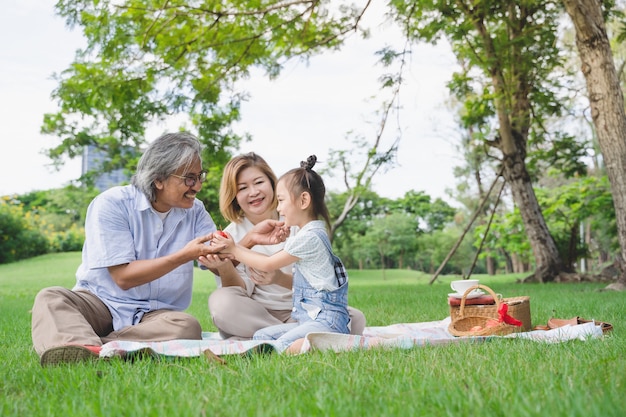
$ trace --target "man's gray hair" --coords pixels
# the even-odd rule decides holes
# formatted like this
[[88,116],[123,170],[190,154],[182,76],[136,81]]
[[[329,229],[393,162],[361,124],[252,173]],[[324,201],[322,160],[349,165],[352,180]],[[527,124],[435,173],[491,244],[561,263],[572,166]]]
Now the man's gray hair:
[[156,201],[156,192],[155,181],[163,181],[176,172],[179,168],[183,167],[187,168],[197,159],[201,159],[201,155],[202,147],[199,141],[194,135],[184,132],[164,134],[152,142],[143,154],[138,163],[136,172],[131,179],[131,183],[144,193],[151,202]]

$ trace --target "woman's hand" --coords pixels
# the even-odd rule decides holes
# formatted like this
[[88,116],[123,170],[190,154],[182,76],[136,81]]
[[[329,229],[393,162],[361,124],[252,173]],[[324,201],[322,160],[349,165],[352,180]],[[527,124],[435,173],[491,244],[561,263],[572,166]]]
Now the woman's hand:
[[257,285],[268,285],[272,283],[277,271],[270,271],[268,272],[259,270],[249,267],[248,270],[248,275],[253,282]]
[[248,268],[248,275],[251,280],[257,285],[263,285],[276,284],[291,289],[292,285],[292,279],[291,275],[285,273],[280,269],[272,271],[263,271],[249,267]]
[[216,254],[209,254],[205,256],[198,256],[198,262],[204,266],[212,271],[216,272],[222,267],[231,262],[230,259],[221,257]]
[[271,245],[280,243],[285,241],[289,234],[289,228],[285,227],[284,221],[269,219],[267,219],[256,224],[248,233],[248,237],[253,240],[255,245]]

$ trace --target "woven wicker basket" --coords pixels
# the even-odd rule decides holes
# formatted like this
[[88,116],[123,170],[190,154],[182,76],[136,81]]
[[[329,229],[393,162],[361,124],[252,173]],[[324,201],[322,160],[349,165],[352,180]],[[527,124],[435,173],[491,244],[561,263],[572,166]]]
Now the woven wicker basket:
[[[482,285],[478,285],[468,288],[462,298],[457,317],[451,317],[451,322],[448,329],[451,334],[455,336],[481,336],[504,335],[523,330],[523,326],[516,326],[507,324],[503,322],[491,327],[486,326],[487,322],[498,318],[497,312],[503,300],[494,293],[489,287]],[[468,313],[465,304],[466,298],[472,291],[477,289],[483,289],[490,293],[496,302],[495,306],[489,306],[495,313],[495,317],[493,314],[485,315],[477,314],[474,312]],[[471,330],[476,326],[480,326],[481,330]]]
[[[515,297],[501,298],[501,302],[509,305],[508,314],[512,317],[522,322],[522,327],[520,331],[530,331],[532,328],[530,304],[530,296],[517,296]],[[496,319],[499,317],[496,304],[482,305],[483,304],[474,305],[466,304],[464,310],[464,316],[483,316]],[[450,316],[452,321],[459,319],[460,305],[455,306],[450,306]]]

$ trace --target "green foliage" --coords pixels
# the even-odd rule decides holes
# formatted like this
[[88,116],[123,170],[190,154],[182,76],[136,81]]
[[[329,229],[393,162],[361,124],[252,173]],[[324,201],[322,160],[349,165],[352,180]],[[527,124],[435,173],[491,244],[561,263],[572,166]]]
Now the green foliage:
[[81,250],[84,240],[84,219],[89,202],[97,194],[97,190],[69,186],[62,189],[56,189],[45,191],[35,191],[17,196],[4,196],[0,202],[0,263],[6,263],[47,253],[74,251]]
[[[613,200],[609,182],[607,176],[599,177],[588,176],[571,182],[552,190],[540,190],[537,194],[544,211],[564,259],[573,264],[581,257],[597,257],[599,250],[611,253],[619,252],[619,244],[617,240],[617,230]],[[578,231],[581,224],[588,224],[592,235],[590,240],[592,247],[581,241]],[[608,235],[613,237],[607,240]]]
[[[532,188],[540,173],[550,166],[559,169],[568,177],[585,174],[588,149],[593,146],[588,136],[571,134],[571,127],[566,121],[568,113],[580,113],[572,110],[579,100],[572,68],[565,66],[566,60],[559,37],[562,33],[561,24],[564,11],[560,1],[541,1],[504,2],[499,0],[457,1],[420,1],[410,2],[391,0],[392,16],[409,40],[434,42],[443,37],[449,42],[459,65],[459,71],[448,85],[458,103],[460,127],[466,131],[462,146],[468,165],[458,173],[475,178],[478,198],[484,197],[482,179],[492,163],[513,189],[514,202],[524,219],[525,240],[533,246],[533,254],[544,254],[538,258],[538,272],[568,268],[571,259],[578,255],[572,249],[567,252],[572,256],[564,261],[560,258],[540,207]],[[521,241],[505,243],[523,250]],[[476,233],[484,234],[484,225]]]
[[393,267],[404,268],[404,259],[415,252],[416,244],[416,239],[418,232],[418,226],[417,221],[406,213],[391,213],[391,214],[373,219],[371,225],[368,229],[360,242],[360,244],[370,249],[370,264],[366,264],[368,268],[375,267],[384,269]]
[[[441,199],[433,200],[423,192],[409,191],[401,198],[393,200],[378,196],[375,192],[368,191],[363,193],[358,202],[348,214],[342,226],[334,236],[333,246],[346,265],[353,268],[415,268],[424,267],[423,263],[415,262],[415,253],[420,247],[420,236],[435,233],[450,224],[455,213],[454,209]],[[331,193],[328,200],[328,206],[332,218],[339,216],[345,205],[348,193],[335,194]],[[431,270],[431,263],[425,265]],[[437,260],[443,261],[443,257]]]
[[412,190],[405,193],[403,197],[395,202],[391,210],[409,214],[413,216],[418,223],[418,230],[422,233],[427,233],[443,229],[452,220],[456,210],[443,200],[439,198],[431,202],[431,197],[427,195],[422,191],[418,192]]
[[[105,169],[124,168],[133,173],[142,146],[151,139],[144,137],[147,127],[180,120],[178,128],[195,132],[205,146],[204,163],[219,172],[240,142],[249,136],[234,133],[231,124],[240,119],[240,104],[248,95],[236,89],[235,81],[248,77],[252,67],[262,67],[271,78],[278,75],[285,60],[295,57],[312,55],[322,48],[335,48],[341,44],[344,34],[355,27],[362,11],[353,6],[342,7],[339,13],[330,12],[329,5],[318,1],[290,3],[204,0],[191,3],[184,1],[125,0],[114,3],[86,0],[60,0],[55,7],[57,14],[66,19],[68,27],[81,27],[88,46],[77,52],[74,62],[54,78],[59,83],[52,95],[59,105],[58,112],[45,115],[42,132],[60,138],[60,143],[46,152],[58,164],[65,157],[72,158],[81,155],[84,146],[92,145],[106,154],[111,161]],[[205,190],[199,196],[209,207],[214,200],[211,193]],[[217,185],[209,176],[209,184]]]
[[[418,249],[414,255],[415,269],[428,272],[433,273],[439,268],[459,239],[460,233],[457,227],[449,227],[443,230],[438,231],[420,236],[417,243]],[[455,251],[454,255],[450,258],[441,271],[442,274],[452,274],[467,275],[476,251],[469,239],[465,239]],[[472,273],[479,273],[484,272],[484,267],[479,263]]]
[[51,242],[48,252],[68,252],[79,251],[82,249],[85,238],[85,232],[83,227],[79,227],[73,223],[68,229],[54,233],[50,238]]
[[[530,134],[530,141],[536,145],[533,151],[529,153],[529,160],[527,164],[530,171],[536,179],[547,170],[557,170],[566,178],[571,178],[577,176],[583,176],[587,175],[588,168],[585,162],[588,156],[592,144],[590,140],[581,135],[575,136],[564,133],[557,130],[549,134],[533,130]],[[546,145],[545,138],[551,138]],[[537,138],[542,135],[544,138]]]
[[0,263],[7,263],[43,254],[47,252],[47,242],[45,237],[40,228],[41,224],[37,215],[30,212],[24,212],[20,204],[6,195],[0,202]]
[[487,223],[476,226],[474,230],[474,244],[477,248],[483,239],[486,232],[487,234],[481,255],[483,257],[490,256],[496,259],[500,259],[501,264],[505,262],[502,258],[502,251],[508,255],[515,255],[522,263],[529,264],[532,260],[532,250],[518,209],[516,207],[511,211],[507,211],[496,214],[488,232],[487,231]]
[[[419,3],[429,12],[426,22],[415,23],[420,28],[413,33],[414,37],[429,39],[434,35],[433,29],[448,37],[462,69],[454,74],[448,86],[454,97],[460,101],[459,112],[461,126],[469,131],[475,140],[482,140],[482,145],[473,141],[464,145],[470,147],[463,152],[470,154],[474,148],[487,153],[485,143],[503,151],[492,155],[500,159],[507,152],[502,147],[498,133],[501,128],[496,109],[498,102],[505,103],[512,127],[523,143],[520,147],[528,157],[526,164],[534,182],[547,167],[558,168],[567,177],[586,173],[585,160],[592,145],[590,139],[582,135],[572,135],[568,112],[578,104],[578,90],[572,86],[579,70],[563,65],[568,55],[564,53],[558,39],[560,32],[556,27],[564,10],[554,2],[538,2],[510,3],[489,0],[482,0],[469,7],[453,2]],[[404,8],[399,8],[397,19],[412,19]],[[457,25],[445,23],[453,20],[465,23]]]
[[72,185],[61,188],[42,191],[35,191],[20,195],[16,197],[23,206],[24,210],[36,212],[46,223],[51,225],[54,231],[62,231],[75,225],[82,226],[84,222],[88,205],[91,201],[100,191],[94,188],[79,187]]
[[[615,214],[609,181],[606,176],[598,177],[589,176],[571,180],[560,186],[548,188],[537,188],[536,193],[547,223],[554,238],[563,260],[574,269],[577,261],[582,258],[606,259],[605,254],[619,252]],[[483,255],[501,258],[502,251],[518,256],[522,262],[531,263],[532,253],[517,207],[513,211],[500,213],[495,216],[485,243]],[[485,232],[486,225],[476,226],[474,233],[474,243],[477,247]],[[592,234],[588,239],[590,245],[582,241],[579,232],[581,223]]]
[[[361,195],[358,201],[347,215],[341,227],[337,231],[333,237],[333,247],[346,265],[357,265],[367,259],[371,259],[372,248],[366,248],[359,243],[371,225],[372,220],[377,217],[384,215],[390,205],[391,201],[370,190],[365,190]],[[337,219],[343,212],[349,193],[334,193],[330,192],[328,196],[327,204],[331,219]]]

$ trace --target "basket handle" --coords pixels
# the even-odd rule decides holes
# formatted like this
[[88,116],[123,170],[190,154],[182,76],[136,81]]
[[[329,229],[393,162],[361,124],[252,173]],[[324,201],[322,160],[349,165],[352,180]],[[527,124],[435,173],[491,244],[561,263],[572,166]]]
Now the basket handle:
[[498,297],[492,289],[484,285],[479,284],[468,288],[462,296],[458,316],[459,319],[464,317],[464,309],[467,296],[473,291],[477,289],[483,289],[487,291],[493,298],[496,303],[496,311],[499,311],[501,302],[500,298]]

